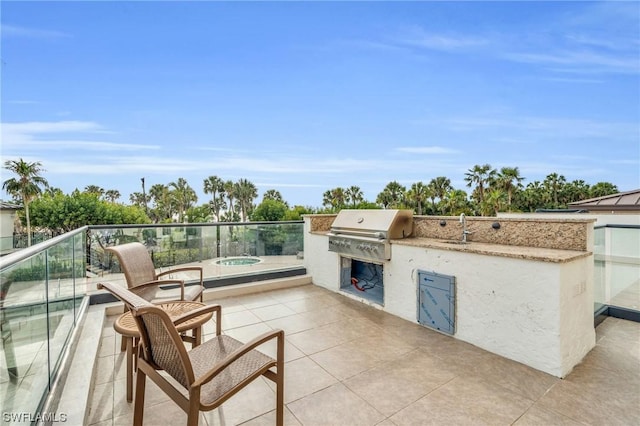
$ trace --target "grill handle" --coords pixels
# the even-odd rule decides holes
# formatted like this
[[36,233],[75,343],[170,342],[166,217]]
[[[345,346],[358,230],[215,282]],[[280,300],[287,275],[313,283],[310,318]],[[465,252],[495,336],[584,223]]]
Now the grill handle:
[[386,233],[378,231],[376,232],[359,231],[355,230],[344,231],[336,230],[335,229],[330,231],[327,235],[332,236],[336,236],[340,235],[347,236],[357,236],[371,238],[376,238],[383,241],[386,237]]

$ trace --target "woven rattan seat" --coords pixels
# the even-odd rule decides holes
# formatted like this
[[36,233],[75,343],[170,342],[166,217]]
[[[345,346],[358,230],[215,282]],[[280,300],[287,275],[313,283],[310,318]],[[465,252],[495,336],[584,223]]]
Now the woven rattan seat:
[[[156,272],[152,259],[146,247],[138,241],[105,248],[107,252],[115,254],[125,277],[129,289],[148,301],[165,301],[169,299],[175,299],[192,301],[197,300],[202,301],[202,293],[204,289],[203,278],[203,268],[199,266],[189,266],[174,268],[161,272]],[[184,272],[199,272],[199,282],[192,285],[185,285],[185,280],[163,277]],[[179,298],[173,291],[163,291],[161,286],[178,286],[180,291]]]
[[[264,376],[276,383],[276,423],[282,426],[284,417],[284,332],[280,330],[271,331],[258,336],[247,343],[242,343],[228,336],[223,336],[218,325],[215,337],[188,351],[182,342],[177,328],[182,322],[190,320],[188,316],[172,321],[168,313],[156,305],[147,305],[139,307],[132,307],[131,311],[140,331],[141,339],[136,380],[134,411],[134,425],[142,425],[144,410],[145,384],[147,376],[154,382],[187,413],[187,426],[194,426],[198,424],[199,412],[213,410],[260,376]],[[258,346],[274,340],[277,344],[277,355],[274,359],[258,351]],[[180,386],[164,377],[158,370],[163,370],[174,379]]]

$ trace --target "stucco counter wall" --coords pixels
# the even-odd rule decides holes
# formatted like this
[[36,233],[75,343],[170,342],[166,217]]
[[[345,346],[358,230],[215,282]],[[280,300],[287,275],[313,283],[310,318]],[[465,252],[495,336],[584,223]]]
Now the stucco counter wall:
[[565,262],[553,262],[523,258],[488,255],[471,252],[418,247],[409,245],[393,244],[392,249],[392,261],[384,264],[385,294],[384,310],[413,322],[417,322],[417,272],[421,270],[456,276],[456,331],[454,337],[558,377],[565,377],[595,345],[595,333],[593,323],[593,255],[582,255]]

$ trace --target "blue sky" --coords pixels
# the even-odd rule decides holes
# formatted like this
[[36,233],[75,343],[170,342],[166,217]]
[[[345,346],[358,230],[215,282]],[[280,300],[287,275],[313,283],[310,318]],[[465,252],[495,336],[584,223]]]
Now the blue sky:
[[[569,181],[581,179],[591,185],[603,181],[614,183],[622,191],[640,188],[640,4],[636,2],[250,2],[1,2],[2,161],[21,158],[42,163],[48,183],[67,192],[90,185],[119,190],[127,203],[130,192],[141,191],[142,176],[148,187],[185,178],[198,193],[200,204],[210,199],[202,191],[202,180],[214,174],[226,180],[250,179],[262,192],[276,188],[290,204],[321,206],[323,192],[334,187],[358,185],[370,201],[393,179],[405,185],[446,175],[456,188],[467,190],[463,173],[477,164],[519,168],[525,184],[557,172]],[[10,176],[2,170],[2,181]]]

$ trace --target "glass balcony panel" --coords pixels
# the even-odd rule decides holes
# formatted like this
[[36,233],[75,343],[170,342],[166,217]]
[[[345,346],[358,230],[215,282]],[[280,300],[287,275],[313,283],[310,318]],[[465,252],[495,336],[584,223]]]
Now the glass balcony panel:
[[3,412],[35,412],[40,404],[41,398],[49,389],[48,336],[46,265],[46,254],[41,252],[2,271],[2,284],[0,294],[0,330],[2,341],[2,353],[0,357],[0,389]]

